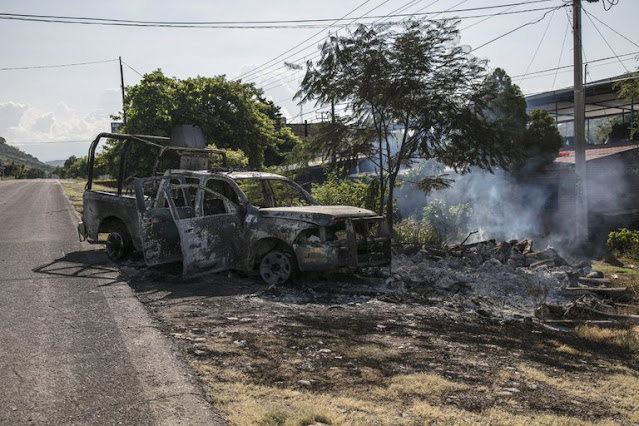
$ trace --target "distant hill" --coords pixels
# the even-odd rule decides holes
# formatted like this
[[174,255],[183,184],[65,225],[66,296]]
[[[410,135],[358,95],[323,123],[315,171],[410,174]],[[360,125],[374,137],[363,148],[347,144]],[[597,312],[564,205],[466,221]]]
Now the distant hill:
[[17,164],[22,164],[29,168],[37,168],[45,170],[51,170],[53,167],[42,162],[35,157],[22,151],[21,150],[6,143],[6,140],[2,137],[0,137],[0,162],[1,164],[13,162]]
[[53,167],[63,167],[66,160],[52,160],[50,161],[46,161],[45,164],[46,164]]

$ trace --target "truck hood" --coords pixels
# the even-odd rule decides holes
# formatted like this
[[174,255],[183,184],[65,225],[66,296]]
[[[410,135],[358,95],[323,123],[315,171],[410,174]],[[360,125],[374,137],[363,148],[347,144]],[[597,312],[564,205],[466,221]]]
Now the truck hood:
[[336,219],[349,218],[374,217],[378,216],[374,211],[348,206],[302,206],[298,207],[284,207],[262,208],[259,211],[262,216],[268,218],[282,218],[307,222],[315,224],[319,226],[326,226],[331,225]]

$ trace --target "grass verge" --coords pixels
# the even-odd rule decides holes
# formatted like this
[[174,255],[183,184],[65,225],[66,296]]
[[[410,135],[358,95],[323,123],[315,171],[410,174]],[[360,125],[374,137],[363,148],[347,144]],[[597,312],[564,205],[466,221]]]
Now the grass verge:
[[[81,215],[83,211],[83,196],[86,184],[86,180],[72,179],[59,180],[65,193],[73,206]],[[101,191],[113,191],[113,183],[110,181],[99,181],[93,183],[93,189]]]

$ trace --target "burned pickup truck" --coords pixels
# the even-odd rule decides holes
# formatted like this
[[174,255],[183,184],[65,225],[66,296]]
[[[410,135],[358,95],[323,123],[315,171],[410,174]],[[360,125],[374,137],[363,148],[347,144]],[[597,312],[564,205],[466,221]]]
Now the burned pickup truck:
[[130,192],[109,193],[92,190],[90,177],[84,196],[84,214],[79,229],[81,236],[93,242],[100,242],[100,235],[106,235],[106,250],[111,258],[119,260],[134,250],[142,251],[146,264],[150,266],[173,262],[182,262],[184,275],[227,270],[258,271],[264,281],[271,284],[285,283],[297,271],[318,271],[388,265],[390,261],[390,239],[384,218],[369,210],[346,206],[319,206],[303,188],[283,176],[263,172],[169,169],[160,175],[135,180]]

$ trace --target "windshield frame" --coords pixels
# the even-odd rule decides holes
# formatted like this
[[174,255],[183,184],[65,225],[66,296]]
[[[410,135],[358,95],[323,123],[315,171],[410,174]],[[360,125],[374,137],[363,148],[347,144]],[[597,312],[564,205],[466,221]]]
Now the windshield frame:
[[[289,207],[298,207],[300,206],[277,205],[277,201],[275,195],[271,182],[281,182],[288,185],[298,193],[298,199],[305,201],[304,206],[318,205],[317,201],[303,188],[295,182],[285,177],[269,175],[271,176],[257,177],[241,177],[233,178],[235,182],[246,197],[249,203],[258,208]],[[242,187],[242,181],[254,181],[259,182],[264,200],[264,205],[256,204],[254,202],[254,198],[249,196]]]

